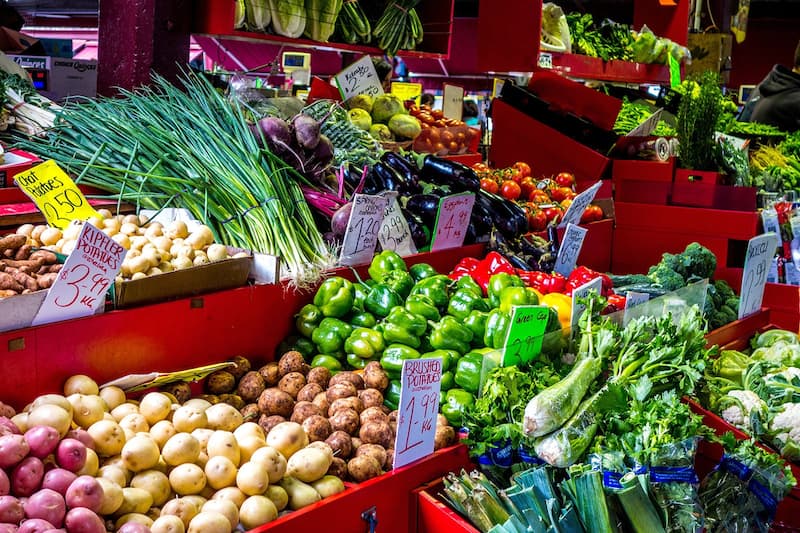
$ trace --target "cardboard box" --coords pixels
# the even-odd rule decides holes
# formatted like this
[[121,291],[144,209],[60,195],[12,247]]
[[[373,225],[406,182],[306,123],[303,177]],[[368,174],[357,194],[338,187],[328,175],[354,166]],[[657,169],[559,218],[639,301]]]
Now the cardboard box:
[[53,100],[62,100],[70,96],[78,96],[95,97],[97,93],[97,60],[80,60],[69,58],[56,58],[51,58],[51,66],[49,74],[49,84],[47,93]]
[[13,186],[13,178],[18,174],[27,170],[41,161],[38,157],[34,155],[21,150],[12,150],[4,153],[4,160],[0,167],[0,187],[9,187]]
[[0,299],[0,332],[10,331],[30,327],[48,291],[42,290],[36,292]]

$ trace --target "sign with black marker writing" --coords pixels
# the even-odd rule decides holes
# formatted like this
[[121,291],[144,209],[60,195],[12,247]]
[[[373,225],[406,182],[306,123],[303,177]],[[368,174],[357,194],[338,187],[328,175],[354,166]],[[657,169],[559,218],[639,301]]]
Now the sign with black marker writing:
[[405,360],[402,367],[401,380],[402,386],[398,410],[397,428],[394,449],[394,469],[403,466],[433,453],[442,373],[442,358],[427,358],[425,359]]
[[339,261],[343,265],[357,265],[369,262],[373,256],[378,240],[380,228],[389,199],[382,196],[355,194],[352,200],[353,204],[349,220],[345,232]]
[[403,257],[416,254],[417,250],[414,244],[408,222],[403,215],[398,201],[396,192],[391,191],[385,195],[388,199],[388,204],[380,228],[378,237],[382,249],[387,250],[393,250]]
[[566,229],[560,246],[558,252],[554,270],[566,277],[574,270],[583,242],[588,230],[577,225],[569,224]]
[[575,197],[557,226],[564,227],[571,223],[576,225],[580,223],[581,218],[585,210],[591,203],[594,199],[598,191],[603,184],[599,181]]
[[748,243],[743,272],[738,318],[741,319],[757,312],[761,309],[764,290],[770,267],[777,245],[777,236],[773,232],[753,237]]
[[342,100],[347,100],[352,97],[357,95],[364,94],[374,97],[384,94],[382,84],[369,55],[363,57],[350,65],[335,76],[334,80],[342,96]]
[[45,217],[49,225],[64,229],[74,220],[83,221],[93,217],[102,218],[89,204],[87,200],[69,176],[51,159],[13,177],[15,182],[27,196],[31,198]]
[[503,366],[510,366],[528,362],[534,359],[541,351],[543,339],[549,318],[550,310],[545,306],[513,306],[510,325],[504,347],[503,358]]

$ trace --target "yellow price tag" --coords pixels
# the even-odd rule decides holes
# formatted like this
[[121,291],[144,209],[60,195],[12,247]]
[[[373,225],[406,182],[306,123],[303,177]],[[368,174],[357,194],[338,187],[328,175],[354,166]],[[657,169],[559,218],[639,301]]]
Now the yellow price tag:
[[403,101],[412,100],[418,105],[419,105],[422,92],[422,85],[419,83],[393,82],[391,84],[391,94],[395,95]]
[[15,182],[35,203],[50,225],[64,229],[74,220],[84,221],[92,217],[100,217],[68,175],[53,160],[49,160],[15,176]]

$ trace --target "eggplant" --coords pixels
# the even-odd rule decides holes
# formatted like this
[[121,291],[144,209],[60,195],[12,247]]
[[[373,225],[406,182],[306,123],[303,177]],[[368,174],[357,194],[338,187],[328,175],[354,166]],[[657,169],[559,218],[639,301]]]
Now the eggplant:
[[368,171],[364,182],[364,186],[362,190],[363,194],[375,195],[386,189],[385,189],[383,184],[380,178],[376,173],[374,167]]
[[390,151],[386,151],[381,158],[381,161],[405,178],[406,183],[409,190],[409,194],[416,194],[422,192],[422,188],[419,184],[419,176],[416,166],[395,152]]
[[467,227],[463,244],[467,245],[476,243],[479,234],[477,231],[475,223],[471,220]]
[[528,227],[527,217],[523,208],[515,203],[481,189],[476,194],[476,204],[479,203],[485,207],[491,214],[495,226],[507,236],[512,238],[522,235],[527,231]]
[[413,213],[404,208],[401,208],[401,212],[408,224],[412,239],[418,250],[428,245],[430,241],[430,232],[425,226],[421,218]]
[[491,213],[484,205],[476,201],[472,210],[470,222],[474,224],[476,232],[476,235],[489,235],[493,226],[493,221]]
[[447,185],[455,192],[478,192],[480,189],[480,179],[474,170],[460,163],[431,155],[428,155],[425,159],[419,175],[421,179],[442,185]]
[[432,229],[435,223],[440,199],[434,195],[424,194],[417,194],[408,198],[405,208],[412,213],[418,216],[426,226]]
[[385,190],[396,191],[405,196],[409,195],[414,193],[414,187],[409,183],[405,177],[388,165],[382,162],[376,162],[372,168],[378,178],[383,185]]

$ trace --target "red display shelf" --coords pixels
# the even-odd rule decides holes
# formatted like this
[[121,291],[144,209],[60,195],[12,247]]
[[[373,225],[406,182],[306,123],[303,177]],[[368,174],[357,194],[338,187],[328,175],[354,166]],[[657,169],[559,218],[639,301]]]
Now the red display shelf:
[[781,328],[796,332],[800,331],[800,287],[786,284],[767,283],[765,289],[762,306],[769,307],[773,323]]
[[[383,55],[383,51],[376,47],[335,42],[320,42],[302,38],[291,38],[269,33],[242,31],[233,29],[235,13],[235,2],[228,0],[200,0],[196,2],[193,29],[193,33],[228,39],[239,39],[254,40],[295,47],[321,50],[349,52],[373,55]],[[406,57],[434,59],[444,59],[449,58],[454,6],[453,1],[423,0],[416,8],[423,26],[424,39],[419,50],[400,50],[397,55]]]
[[666,65],[654,64],[646,64],[617,60],[605,62],[599,58],[594,58],[579,54],[541,51],[539,55],[538,67],[542,69],[550,69],[571,78],[612,82],[630,84],[652,84],[663,85],[671,83],[669,69]]

